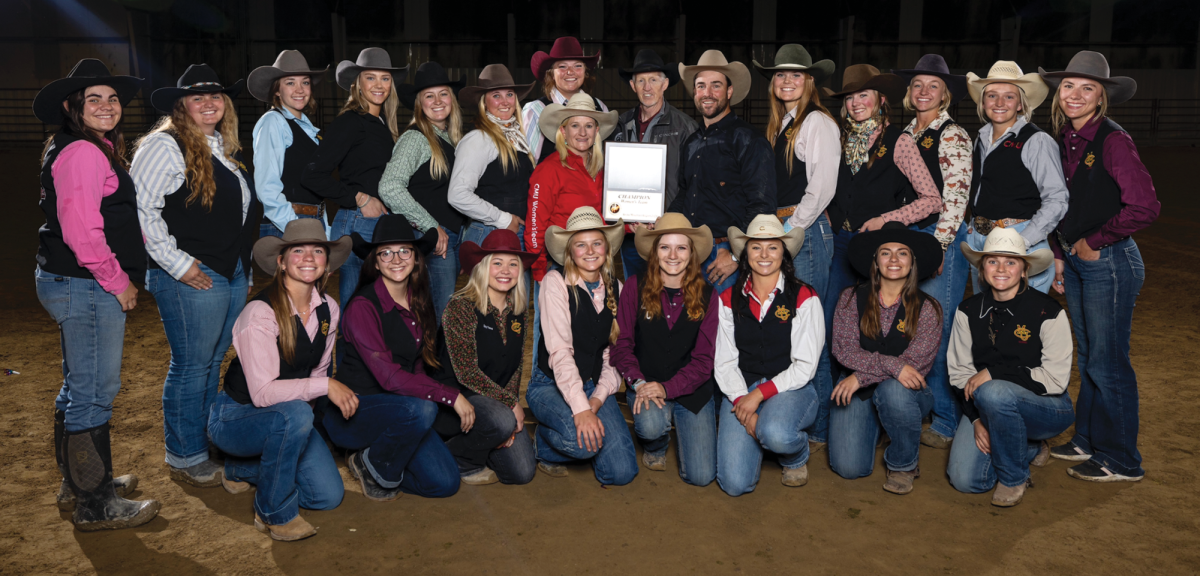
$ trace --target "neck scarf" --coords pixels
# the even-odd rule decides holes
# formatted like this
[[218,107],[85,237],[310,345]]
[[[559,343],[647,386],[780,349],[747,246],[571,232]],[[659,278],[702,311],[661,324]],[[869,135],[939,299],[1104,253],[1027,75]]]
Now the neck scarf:
[[863,164],[867,162],[871,134],[881,126],[880,117],[876,115],[862,122],[855,122],[849,119],[850,129],[844,149],[845,163],[850,166],[852,175],[857,173]]
[[515,149],[526,154],[531,154],[531,150],[528,143],[518,125],[517,118],[515,114],[507,121],[501,120],[489,112],[485,112],[488,119],[499,126],[506,138]]

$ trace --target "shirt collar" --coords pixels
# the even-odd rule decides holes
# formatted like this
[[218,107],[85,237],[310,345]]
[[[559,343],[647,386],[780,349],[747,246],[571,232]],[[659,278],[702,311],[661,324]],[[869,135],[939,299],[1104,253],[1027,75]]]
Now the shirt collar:
[[[1001,138],[994,142],[998,144],[1002,140],[1004,136],[1010,133],[1017,135],[1020,131],[1029,122],[1024,116],[1018,116],[1016,122],[1004,132]],[[984,141],[989,146],[993,145],[992,137],[994,126],[990,121],[981,128],[980,134],[988,138]]]
[[725,117],[710,126],[706,126],[702,121],[700,122],[699,131],[704,132],[711,132],[721,128],[728,129],[730,124],[737,120],[736,114],[731,110]]
[[568,100],[556,87],[552,89],[550,100],[554,103],[562,104],[566,104]]
[[[505,295],[505,309],[509,311],[513,311],[513,303],[512,294],[511,291]],[[500,312],[500,310],[496,308],[489,298],[487,298],[487,314],[492,315]]]
[[[324,303],[324,299],[314,285],[310,298],[309,305],[307,312],[311,314],[315,310],[322,304]],[[298,310],[295,304],[290,295],[288,295],[289,303],[293,310]],[[300,313],[297,311],[296,316]]]
[[[946,122],[951,120],[947,111],[941,111],[937,117],[930,123],[925,130],[920,132],[923,133],[930,130],[935,131],[940,130],[941,126]],[[919,134],[916,132],[917,120],[915,117],[907,126],[904,131],[910,135],[915,136]]]
[[[395,302],[387,288],[382,277],[376,279],[374,286],[375,293],[380,303],[384,313],[390,312],[394,309],[403,314],[409,312],[409,309],[401,306]],[[411,292],[407,293],[408,302],[405,304],[411,304]]]
[[[747,279],[743,286],[742,290],[743,294],[752,297],[757,298],[752,289],[752,285],[753,279],[751,274],[751,277]],[[777,282],[773,293],[776,294],[782,293],[785,286],[785,280],[782,271],[778,275]]]
[[1090,142],[1094,140],[1100,124],[1102,117],[1098,115],[1094,115],[1081,130],[1076,131],[1071,123],[1067,121],[1062,130],[1062,136],[1064,141],[1072,137],[1076,136]]
[[[599,276],[599,284],[596,289],[593,293],[593,295],[603,295],[605,291],[604,275]],[[575,286],[581,287],[587,290],[587,286],[585,282],[581,276],[575,280]]]

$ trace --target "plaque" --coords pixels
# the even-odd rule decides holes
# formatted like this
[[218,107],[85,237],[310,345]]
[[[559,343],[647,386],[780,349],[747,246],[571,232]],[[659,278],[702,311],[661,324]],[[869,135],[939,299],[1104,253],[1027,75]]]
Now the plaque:
[[627,223],[639,222],[654,223],[665,211],[667,155],[667,146],[663,144],[616,142],[605,142],[604,186],[603,199],[604,218],[608,221],[622,219]]

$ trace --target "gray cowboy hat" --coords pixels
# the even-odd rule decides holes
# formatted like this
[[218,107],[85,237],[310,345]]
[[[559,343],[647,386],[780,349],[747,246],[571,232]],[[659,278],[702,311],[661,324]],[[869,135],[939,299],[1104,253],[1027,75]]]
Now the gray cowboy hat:
[[207,94],[220,92],[227,95],[231,98],[236,98],[245,85],[245,80],[239,80],[229,87],[222,86],[216,73],[206,63],[190,65],[184,73],[178,80],[175,87],[166,87],[155,90],[151,95],[151,104],[158,111],[169,115],[178,99],[193,94]]
[[459,101],[464,105],[476,105],[479,98],[484,94],[491,91],[508,89],[515,91],[518,101],[524,98],[537,83],[525,84],[517,84],[506,66],[502,64],[490,64],[481,71],[477,81],[477,85],[465,87],[459,91]]
[[280,52],[273,65],[267,66],[261,66],[252,71],[247,78],[247,88],[253,97],[264,102],[271,103],[274,95],[270,92],[273,82],[280,78],[292,76],[308,76],[312,85],[316,85],[322,80],[322,76],[329,71],[329,66],[319,70],[310,69],[305,57],[299,52],[294,50],[285,50]]
[[808,51],[801,44],[786,44],[777,51],[773,65],[769,66],[761,64],[756,61],[752,61],[753,65],[764,78],[772,78],[775,72],[782,71],[802,71],[812,76],[814,82],[819,82],[833,73],[836,65],[828,58],[814,63]]
[[911,69],[893,70],[892,72],[903,79],[906,83],[910,83],[915,76],[922,75],[931,75],[942,79],[951,94],[951,107],[967,96],[967,87],[966,76],[951,74],[943,57],[936,54],[926,54],[919,59],[915,67]]
[[390,56],[385,49],[374,47],[369,47],[361,51],[355,62],[344,60],[337,65],[336,78],[338,85],[348,92],[360,73],[365,70],[376,70],[393,73],[393,83],[401,82],[406,78],[407,66],[401,67],[393,67]]
[[1085,50],[1077,53],[1070,61],[1066,69],[1060,72],[1047,72],[1039,66],[1038,73],[1045,83],[1056,91],[1063,78],[1084,78],[1096,81],[1104,85],[1108,95],[1110,105],[1120,104],[1130,99],[1135,93],[1137,89],[1137,84],[1135,80],[1129,77],[1111,77],[1109,64],[1103,54],[1092,51]]
[[626,81],[632,81],[636,74],[650,72],[660,72],[664,74],[671,85],[676,85],[681,81],[678,64],[665,64],[661,57],[653,49],[644,49],[639,51],[635,57],[632,68],[626,69],[618,69],[619,76]]
[[414,80],[412,84],[402,84],[395,87],[401,103],[410,109],[415,111],[416,99],[420,92],[429,88],[440,86],[448,86],[454,95],[465,86],[465,80],[461,79],[454,81],[450,80],[444,68],[437,62],[430,61],[420,64],[414,75]]
[[277,269],[279,256],[283,247],[304,244],[320,244],[327,246],[327,274],[337,270],[346,260],[351,251],[352,242],[350,236],[343,236],[335,241],[329,241],[326,236],[324,224],[319,220],[311,218],[299,218],[289,222],[286,226],[282,237],[266,236],[256,241],[252,249],[253,259],[266,274],[273,276]]
[[64,122],[64,112],[63,103],[67,97],[74,93],[92,86],[103,85],[113,88],[117,93],[119,100],[123,108],[139,91],[143,79],[130,76],[113,76],[100,60],[86,58],[79,61],[72,69],[65,78],[53,81],[41,89],[34,99],[33,106],[34,115],[42,122],[47,124],[60,125]]
[[868,64],[855,64],[846,68],[843,73],[842,89],[836,92],[830,91],[825,96],[836,98],[840,98],[869,89],[875,90],[883,94],[890,100],[895,102],[902,98],[905,91],[906,85],[900,77],[894,74],[883,73],[877,68]]

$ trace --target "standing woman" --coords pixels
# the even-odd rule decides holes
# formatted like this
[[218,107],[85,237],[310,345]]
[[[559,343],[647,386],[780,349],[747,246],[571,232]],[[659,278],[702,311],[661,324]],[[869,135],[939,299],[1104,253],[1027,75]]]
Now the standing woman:
[[[1047,239],[1067,211],[1068,194],[1056,143],[1052,137],[1030,122],[1033,112],[1046,98],[1049,87],[1036,73],[1024,74],[1015,62],[997,61],[984,79],[968,72],[968,91],[977,104],[978,117],[984,122],[974,146],[967,241],[974,250],[981,249],[988,233],[996,227],[1014,229],[1021,233],[1029,251],[1050,247]],[[1044,293],[1049,290],[1054,272],[1048,269],[1030,278],[1029,286]],[[973,282],[976,295],[982,291],[982,286]],[[972,267],[972,277],[978,277],[978,270]]]
[[701,265],[712,251],[713,239],[707,226],[693,228],[684,214],[664,213],[653,230],[639,226],[635,240],[641,258],[648,262],[647,272],[627,279],[618,307],[619,337],[612,350],[612,364],[626,379],[628,405],[632,408],[635,432],[643,444],[643,463],[649,470],[665,470],[672,423],[678,435],[679,476],[690,485],[705,486],[715,480],[717,461],[717,425],[712,370],[718,320],[718,300],[704,278]]
[[543,337],[536,357],[540,370],[534,370],[526,394],[528,405],[539,423],[536,432],[538,469],[553,477],[567,476],[565,463],[580,460],[592,460],[595,476],[602,485],[625,485],[632,481],[638,471],[635,448],[628,428],[614,396],[620,387],[620,375],[610,361],[610,346],[618,337],[617,304],[620,288],[614,269],[615,250],[620,246],[624,235],[623,220],[607,227],[597,211],[585,205],[572,212],[565,228],[553,226],[547,230],[547,248],[551,257],[564,268],[550,271],[545,275],[539,297],[542,309]]
[[289,222],[282,237],[267,236],[254,243],[254,259],[272,279],[246,306],[233,327],[233,345],[237,354],[226,372],[224,385],[209,416],[208,431],[215,445],[226,454],[223,486],[231,493],[241,493],[256,485],[254,527],[279,541],[294,541],[314,535],[317,530],[299,516],[299,508],[326,510],[336,508],[342,501],[344,486],[332,456],[319,432],[313,428],[314,414],[309,402],[325,396],[347,417],[353,415],[359,400],[349,388],[329,376],[340,313],[336,303],[324,292],[328,276],[348,257],[352,240],[346,236],[328,243],[323,224],[306,219]]
[[218,393],[221,365],[231,344],[233,325],[246,303],[252,271],[249,256],[260,227],[250,218],[255,200],[253,182],[241,160],[237,115],[232,100],[242,89],[242,80],[225,89],[214,71],[204,63],[188,67],[174,88],[160,88],[150,96],[153,107],[166,115],[138,142],[130,173],[137,187],[138,214],[150,257],[146,288],[154,295],[172,353],[162,396],[167,464],[172,478],[201,488],[220,485],[222,467],[209,459],[208,415]]
[[273,65],[256,68],[247,78],[247,88],[256,99],[271,104],[271,108],[260,118],[253,129],[254,175],[256,192],[264,210],[264,220],[260,226],[260,236],[282,236],[287,223],[298,218],[315,218],[327,225],[323,199],[300,185],[301,173],[317,152],[319,130],[309,118],[318,111],[312,89],[329,69],[311,70],[302,54],[293,50],[283,50]]
[[[592,93],[595,75],[593,71],[600,61],[600,54],[584,55],[579,41],[574,37],[561,37],[556,39],[549,53],[537,51],[531,59],[531,66],[535,79],[540,79],[544,96],[526,104],[522,110],[522,115],[527,142],[538,165],[556,151],[555,138],[546,136],[540,129],[539,117],[550,104],[565,105],[572,97],[581,92]],[[593,103],[593,109],[605,112],[609,111],[605,104],[595,97],[587,96]]]
[[414,111],[408,128],[397,140],[379,186],[380,196],[391,213],[404,215],[417,230],[426,231],[436,229],[437,241],[428,263],[435,315],[439,320],[453,292],[459,268],[459,234],[467,219],[449,204],[448,192],[451,173],[455,160],[455,147],[462,138],[462,116],[454,94],[463,87],[464,81],[450,81],[441,65],[435,62],[425,62],[417,69],[413,84],[402,84],[396,88],[401,103]]
[[64,79],[51,82],[34,97],[34,114],[41,122],[62,127],[46,144],[42,160],[40,205],[47,218],[40,230],[35,279],[39,301],[60,327],[63,382],[55,402],[54,453],[62,479],[56,499],[61,510],[74,510],[72,522],[82,531],[131,527],[146,523],[156,516],[161,504],[156,500],[134,501],[122,499],[138,485],[136,475],[113,478],[110,433],[112,405],[119,391],[126,313],[137,305],[137,282],[145,282],[146,253],[137,214],[134,183],[126,171],[125,144],[120,124],[123,108],[139,90],[141,78],[111,75],[103,62],[83,58]]
[[889,222],[881,229],[856,236],[849,247],[851,262],[867,280],[842,292],[838,301],[833,330],[833,354],[850,375],[839,381],[832,394],[829,452],[831,469],[844,478],[853,479],[872,474],[881,427],[892,441],[883,454],[887,472],[884,490],[900,495],[911,493],[914,479],[920,476],[918,457],[923,417],[931,410],[935,399],[925,380],[936,355],[941,337],[941,312],[937,302],[918,288],[920,280],[931,275],[942,255],[938,241],[928,233],[911,230],[902,223]]
[[756,215],[745,233],[732,226],[728,230],[731,245],[738,258],[740,283],[720,294],[719,321],[714,370],[715,377],[723,396],[718,413],[717,480],[723,491],[735,497],[755,490],[760,474],[763,450],[775,452],[783,469],[782,484],[791,487],[804,486],[808,480],[807,462],[809,455],[807,430],[816,419],[818,407],[817,393],[809,383],[815,375],[825,335],[820,303],[814,290],[795,277],[793,255],[804,241],[804,228],[796,228],[786,233],[775,214]]
[[1083,51],[1074,57],[1064,72],[1041,73],[1042,78],[1056,90],[1052,106],[1052,121],[1060,142],[1062,165],[1070,190],[1069,208],[1057,231],[1055,290],[1066,295],[1078,345],[1078,361],[1081,383],[1076,410],[1075,435],[1070,443],[1055,447],[1050,453],[1057,458],[1082,462],[1067,471],[1076,478],[1098,482],[1139,480],[1144,474],[1136,444],[1139,424],[1137,382],[1129,357],[1132,313],[1145,276],[1142,257],[1132,234],[1149,226],[1158,216],[1161,207],[1153,183],[1128,133],[1107,117],[1107,107],[1125,102],[1136,92],[1136,81],[1127,77],[1110,77],[1108,63],[1100,53]]
[[[407,67],[392,67],[389,54],[381,48],[367,48],[360,52],[356,62],[343,61],[337,65],[336,77],[338,85],[350,93],[342,109],[329,127],[322,131],[321,146],[301,175],[301,184],[320,198],[335,200],[339,207],[331,229],[330,238],[357,233],[369,242],[377,219],[387,211],[379,198],[378,186],[399,133],[398,118],[399,101],[394,89],[394,74],[404,77]],[[339,273],[339,304],[343,311],[358,282],[362,261],[355,253],[351,253]],[[334,170],[338,175],[338,180],[333,179]]]

